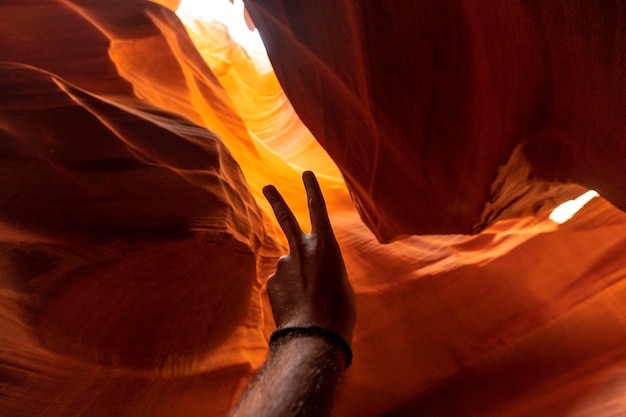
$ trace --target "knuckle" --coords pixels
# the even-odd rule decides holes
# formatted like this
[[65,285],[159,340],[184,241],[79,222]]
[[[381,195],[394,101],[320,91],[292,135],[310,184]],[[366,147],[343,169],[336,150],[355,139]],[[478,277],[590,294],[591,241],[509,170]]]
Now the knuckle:
[[269,292],[270,291],[274,290],[277,284],[276,285],[276,281],[275,274],[273,274],[268,277],[266,284],[266,287]]
[[291,216],[288,212],[284,211],[281,211],[281,212],[277,214],[277,219],[279,222],[280,223],[289,223],[291,220]]
[[277,261],[277,271],[280,269],[284,268],[289,261],[289,255],[282,255]]

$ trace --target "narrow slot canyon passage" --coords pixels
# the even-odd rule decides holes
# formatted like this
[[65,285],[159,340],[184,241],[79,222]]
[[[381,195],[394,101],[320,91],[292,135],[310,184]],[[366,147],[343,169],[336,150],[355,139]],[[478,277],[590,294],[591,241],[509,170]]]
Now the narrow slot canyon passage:
[[316,172],[356,296],[357,320],[353,342],[354,360],[336,398],[336,416],[606,417],[626,414],[626,139],[626,6],[619,2],[517,0],[479,4],[471,0],[399,0],[394,2],[241,0],[25,0],[0,3],[0,416],[115,416],[152,417],[225,416],[250,378],[265,360],[274,324],[264,284],[289,246],[261,190],[266,183],[277,186],[305,230],[311,221],[300,175],[307,169]]

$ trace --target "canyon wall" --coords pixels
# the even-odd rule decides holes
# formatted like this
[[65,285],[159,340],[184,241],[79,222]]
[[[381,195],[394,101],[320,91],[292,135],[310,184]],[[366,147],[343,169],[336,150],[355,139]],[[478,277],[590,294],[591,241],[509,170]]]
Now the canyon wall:
[[[591,7],[585,2],[492,2],[481,6],[469,1],[327,2],[247,1],[248,10],[264,40],[275,72],[259,66],[218,21],[181,22],[174,12],[178,1],[27,0],[0,4],[0,412],[4,416],[224,416],[267,353],[267,338],[274,328],[263,284],[287,244],[260,191],[268,182],[277,185],[305,229],[309,218],[299,174],[307,168],[317,172],[357,298],[358,318],[354,341],[354,362],[338,395],[337,416],[613,416],[626,412],[626,260],[626,206],[624,158],[626,154],[626,9],[617,1]],[[583,193],[589,187],[601,193],[568,222],[558,225],[547,217],[556,206]]]

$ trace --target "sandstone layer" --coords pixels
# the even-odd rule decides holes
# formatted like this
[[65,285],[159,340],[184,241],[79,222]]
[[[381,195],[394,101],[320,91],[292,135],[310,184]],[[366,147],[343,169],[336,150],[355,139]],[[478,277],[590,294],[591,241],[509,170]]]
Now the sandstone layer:
[[[626,11],[620,2],[513,2],[479,5],[472,1],[314,2],[248,0],[247,9],[264,38],[275,72],[259,63],[230,37],[224,24],[199,19],[182,22],[174,12],[179,1],[27,0],[0,3],[0,413],[4,416],[224,416],[251,375],[263,362],[273,324],[263,284],[287,244],[260,192],[270,182],[281,190],[305,229],[309,218],[299,174],[306,169],[317,171],[357,297],[358,320],[353,347],[355,358],[337,399],[337,416],[614,416],[626,412],[626,225],[623,160],[626,156]],[[547,217],[558,204],[582,194],[589,187],[601,193],[568,222],[557,225]]]

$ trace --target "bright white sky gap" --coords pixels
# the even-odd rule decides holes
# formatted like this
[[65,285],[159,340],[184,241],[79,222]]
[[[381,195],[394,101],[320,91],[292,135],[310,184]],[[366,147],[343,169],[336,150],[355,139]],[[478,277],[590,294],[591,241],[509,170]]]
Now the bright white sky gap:
[[244,15],[244,7],[243,0],[234,0],[232,4],[227,0],[183,0],[176,12],[180,19],[185,23],[198,19],[207,21],[216,20],[222,23],[228,27],[230,36],[240,45],[250,53],[267,53],[257,29],[250,31],[245,22]]
[[553,210],[549,217],[552,221],[558,224],[562,224],[569,220],[586,204],[594,198],[600,196],[595,190],[590,190],[585,193],[574,200],[569,200],[563,203]]

